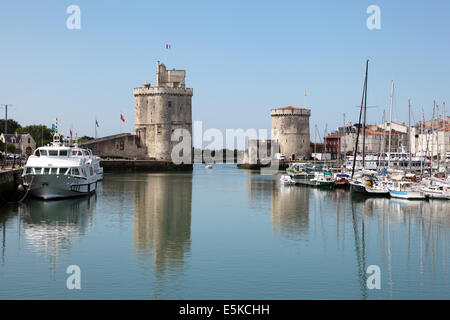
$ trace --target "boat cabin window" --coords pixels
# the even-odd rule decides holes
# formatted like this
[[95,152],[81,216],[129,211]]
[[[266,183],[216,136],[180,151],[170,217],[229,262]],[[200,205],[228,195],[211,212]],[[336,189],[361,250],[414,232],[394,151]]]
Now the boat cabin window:
[[73,150],[75,151],[72,151],[72,155],[75,156],[77,155],[77,151]]
[[58,156],[58,151],[56,150],[49,150],[48,153],[49,156]]
[[39,150],[41,156],[47,156],[47,150]]
[[50,174],[50,168],[44,168],[44,172],[42,173],[46,174]]
[[31,167],[27,167],[25,171],[26,174],[31,174],[32,172],[32,168]]
[[89,167],[91,177],[93,174],[94,176],[94,172],[92,167]]
[[34,168],[35,174],[41,174],[42,172],[42,168]]
[[71,175],[75,175],[79,176],[80,174],[79,169],[77,168],[72,168],[71,171]]
[[78,156],[82,156],[83,155],[81,151],[78,151]]
[[69,168],[59,168],[59,174],[63,175],[66,174],[66,173],[68,169]]
[[60,150],[59,153],[60,156],[67,156],[68,155],[68,151],[66,150]]

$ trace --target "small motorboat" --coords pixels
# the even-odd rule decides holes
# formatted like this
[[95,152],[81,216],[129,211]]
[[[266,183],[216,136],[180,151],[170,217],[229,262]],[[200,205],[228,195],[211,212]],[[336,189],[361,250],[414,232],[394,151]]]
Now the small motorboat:
[[212,164],[208,164],[204,167],[207,169],[212,169],[213,165],[212,167]]
[[287,175],[282,175],[280,179],[280,182],[285,185],[295,185],[296,183],[295,181],[291,176]]
[[425,199],[425,195],[423,191],[419,188],[417,184],[407,181],[400,181],[398,182],[394,182],[392,186],[392,187],[389,188],[389,193],[391,197],[412,200],[416,200]]
[[335,180],[335,186],[341,188],[347,188],[350,186],[349,181],[349,175],[344,173],[340,173],[336,175]]

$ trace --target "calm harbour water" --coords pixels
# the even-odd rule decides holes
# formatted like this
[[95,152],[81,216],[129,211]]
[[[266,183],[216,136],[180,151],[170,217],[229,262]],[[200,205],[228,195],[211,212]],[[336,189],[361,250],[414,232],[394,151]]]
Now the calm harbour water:
[[[0,299],[450,299],[448,237],[450,229],[450,201],[410,201],[379,198],[353,198],[348,191],[340,190],[327,191],[295,186],[280,186],[279,176],[265,176],[255,172],[240,170],[232,165],[215,166],[211,171],[197,164],[193,173],[106,174],[96,195],[91,197],[47,202],[36,200],[0,208]],[[66,267],[77,264],[81,269],[81,290],[67,290],[66,285]],[[381,270],[381,290],[369,290],[366,286],[368,265],[378,265]]]

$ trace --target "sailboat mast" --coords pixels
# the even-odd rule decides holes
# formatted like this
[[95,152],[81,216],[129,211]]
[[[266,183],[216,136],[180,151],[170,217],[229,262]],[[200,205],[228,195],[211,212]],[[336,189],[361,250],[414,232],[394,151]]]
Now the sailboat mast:
[[389,133],[388,152],[388,167],[390,167],[391,157],[391,153],[392,127],[392,114],[393,104],[394,86],[394,81],[392,81],[392,86],[390,100],[390,112],[389,129]]
[[[314,158],[314,167],[316,163],[317,153],[316,147],[317,143],[316,138],[317,124],[315,124],[314,137],[314,155],[315,153]],[[315,171],[315,168],[314,169]]]
[[[384,147],[384,143],[385,133],[384,135],[385,130],[383,130],[383,136],[381,140],[380,138],[379,145],[379,150],[377,160],[377,167],[380,167],[380,161],[381,155],[383,151]],[[382,123],[385,123],[385,110],[383,110],[382,121]]]
[[[421,132],[421,141],[420,148],[421,152],[423,152],[424,142],[423,144],[424,132],[424,111],[422,107],[422,115]],[[421,158],[421,177],[423,177],[423,168],[424,166],[423,161],[423,157],[419,157]],[[426,161],[426,150],[425,152],[425,163]]]
[[366,78],[365,82],[366,82],[365,86],[364,99],[364,107],[363,126],[363,145],[362,162],[363,170],[365,167],[365,155],[366,149],[365,145],[366,131],[366,123],[367,103],[367,89],[368,83],[367,85],[368,79],[368,63],[369,61],[367,59],[366,64]]
[[409,170],[411,170],[411,156],[412,158],[411,149],[411,110],[410,99],[408,99],[408,135],[409,153]]
[[[353,160],[352,173],[351,178],[353,178],[355,169],[357,153],[358,153],[358,149],[359,137],[361,125],[361,120],[363,109],[363,104],[364,100],[365,92],[367,81],[367,71],[366,74],[366,75],[363,88],[363,94],[361,104],[359,119],[358,123],[358,127],[355,145],[354,152]],[[366,66],[366,70],[367,70],[368,65],[368,61],[367,59]]]
[[431,149],[430,168],[430,175],[432,176],[433,161],[434,155],[434,120],[436,107],[435,105],[435,101],[433,101],[433,110],[431,124]]
[[447,167],[446,163],[447,155],[446,144],[447,144],[446,125],[446,115],[445,102],[443,102],[443,142],[443,149],[444,147],[443,154],[444,154],[443,158],[443,162],[445,177],[447,177]]

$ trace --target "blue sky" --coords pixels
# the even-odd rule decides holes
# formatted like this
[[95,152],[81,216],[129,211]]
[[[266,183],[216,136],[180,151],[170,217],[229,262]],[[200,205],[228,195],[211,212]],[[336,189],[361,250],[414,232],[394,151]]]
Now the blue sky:
[[[212,128],[267,128],[271,128],[270,109],[288,105],[304,106],[304,90],[307,90],[306,106],[312,110],[311,129],[316,123],[322,133],[326,123],[331,130],[342,124],[344,111],[348,120],[357,122],[362,91],[365,59],[369,59],[368,105],[377,107],[368,110],[369,123],[381,121],[383,109],[388,109],[391,81],[395,80],[394,121],[407,122],[407,101],[411,99],[414,120],[418,120],[423,106],[426,118],[431,118],[433,98],[440,104],[448,99],[450,64],[449,55],[450,1],[151,1],[18,1],[3,1],[0,5],[0,104],[13,103],[9,115],[24,125],[39,123],[50,125],[55,117],[59,117],[62,131],[67,133],[71,124],[78,135],[94,135],[94,117],[98,119],[100,137],[120,132],[120,112],[127,118],[122,131],[132,132],[134,125],[134,102],[132,89],[146,82],[155,83],[156,61],[161,60],[170,68],[185,69],[187,73],[186,86],[194,88],[193,107],[193,120],[203,120],[203,129]],[[81,30],[66,29],[67,8],[71,3],[81,7]],[[381,7],[381,30],[367,30],[367,7],[373,4]],[[166,43],[173,45],[171,50],[164,49]]]

